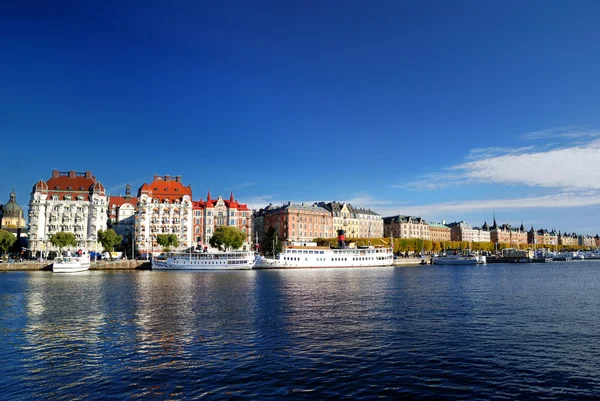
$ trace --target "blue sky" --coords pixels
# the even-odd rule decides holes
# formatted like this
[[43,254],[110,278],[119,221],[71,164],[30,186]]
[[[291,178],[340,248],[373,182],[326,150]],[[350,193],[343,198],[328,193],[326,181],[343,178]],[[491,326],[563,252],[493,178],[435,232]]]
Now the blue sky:
[[475,226],[491,220],[494,211],[499,222],[592,234],[600,232],[600,29],[600,1],[486,1],[434,2],[368,1],[204,2],[102,2],[22,2],[4,6],[0,18],[0,125],[3,165],[0,190],[6,200],[14,183],[21,205],[26,205],[32,185],[40,178],[49,179],[52,169],[90,171],[114,194],[121,194],[129,181],[135,189],[156,174],[182,175],[184,183],[192,185],[195,198],[234,191],[236,198],[255,207],[286,202],[349,201],[384,214],[417,214],[431,221],[464,219]]

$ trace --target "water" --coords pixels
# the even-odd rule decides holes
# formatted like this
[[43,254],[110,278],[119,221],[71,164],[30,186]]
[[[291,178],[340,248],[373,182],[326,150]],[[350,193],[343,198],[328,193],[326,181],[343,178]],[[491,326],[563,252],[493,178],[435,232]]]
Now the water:
[[13,272],[0,274],[0,348],[1,354],[0,399],[122,399],[127,398],[180,399],[375,399],[592,399],[600,395],[600,262],[580,261],[563,263],[520,265],[398,267],[394,268],[211,272],[96,271],[65,275],[48,272]]

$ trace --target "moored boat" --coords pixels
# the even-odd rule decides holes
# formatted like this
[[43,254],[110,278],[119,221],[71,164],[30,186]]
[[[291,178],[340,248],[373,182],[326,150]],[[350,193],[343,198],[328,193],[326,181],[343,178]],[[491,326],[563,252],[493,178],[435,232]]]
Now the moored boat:
[[200,252],[178,253],[170,253],[162,257],[157,257],[152,259],[152,270],[245,270],[252,269],[255,265],[258,257],[253,251],[232,251],[230,252]]
[[433,264],[438,265],[465,265],[486,264],[486,257],[477,255],[471,253],[469,254],[454,253],[440,256],[433,258]]
[[66,256],[61,256],[54,259],[52,267],[53,272],[60,273],[68,273],[85,271],[89,270],[90,266],[90,258],[87,252],[81,250],[76,253],[76,256],[72,256],[69,252]]

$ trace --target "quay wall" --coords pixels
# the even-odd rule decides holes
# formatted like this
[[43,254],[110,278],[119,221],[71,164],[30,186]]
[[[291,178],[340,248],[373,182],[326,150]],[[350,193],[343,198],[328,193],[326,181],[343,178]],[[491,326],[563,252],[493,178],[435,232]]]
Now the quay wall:
[[[90,270],[116,270],[139,269],[150,269],[150,263],[145,260],[121,260],[113,261],[107,260],[105,261],[97,261],[91,263]],[[52,269],[52,261],[23,261],[25,262],[6,263],[8,262],[0,263],[0,271],[27,271],[50,270]]]

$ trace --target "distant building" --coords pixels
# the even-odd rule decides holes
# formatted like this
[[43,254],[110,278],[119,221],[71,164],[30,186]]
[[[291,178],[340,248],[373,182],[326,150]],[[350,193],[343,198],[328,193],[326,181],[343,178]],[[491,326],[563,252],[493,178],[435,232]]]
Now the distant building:
[[195,245],[210,247],[209,242],[215,231],[220,226],[233,226],[239,229],[246,234],[246,239],[242,249],[247,250],[252,249],[253,242],[252,211],[248,208],[247,204],[242,204],[234,199],[232,192],[228,201],[219,196],[217,199],[212,199],[209,190],[206,201],[201,200],[193,202],[193,233]]
[[403,238],[417,238],[426,240],[430,240],[430,227],[425,220],[420,217],[407,216],[403,215],[393,216],[383,218],[384,226],[384,234],[386,237]]
[[581,235],[579,236],[578,237],[578,244],[576,245],[587,247],[591,247],[595,246],[595,238],[589,235]]
[[253,225],[254,244],[259,243],[263,240],[264,236],[266,233],[264,223],[264,219],[265,215],[269,213],[274,207],[271,203],[265,207],[258,210],[253,211],[252,219]]
[[303,204],[293,204],[289,203],[282,206],[269,208],[263,215],[263,229],[265,233],[272,227],[281,239],[290,242],[304,242],[311,241],[316,238],[330,238],[335,237],[335,233],[332,214],[329,210],[316,204],[311,205]]
[[4,205],[0,205],[0,228],[7,231],[11,232],[17,236],[26,235],[26,221],[22,209],[16,200],[16,194],[13,187],[13,189],[10,194],[8,202]]
[[554,230],[550,231],[544,229],[534,230],[533,225],[528,233],[528,243],[532,244],[551,245],[558,245],[558,235]]
[[511,227],[511,225],[507,224],[498,225],[494,216],[493,224],[490,230],[490,238],[492,243],[499,244],[519,245],[528,243],[528,234],[521,222],[521,227],[517,228]]
[[131,195],[131,185],[127,183],[125,196],[109,196],[108,201],[109,205],[108,209],[109,225],[117,234],[122,236],[124,243],[129,243],[135,236],[135,220],[137,209],[137,204],[138,198]]
[[47,181],[39,180],[32,189],[29,206],[29,230],[30,248],[33,252],[44,251],[55,251],[59,250],[49,242],[50,235],[60,232],[70,232],[75,234],[78,248],[83,248],[90,250],[98,250],[97,231],[107,228],[107,212],[108,200],[105,194],[104,186],[89,172],[61,172],[53,169],[51,178]]
[[175,177],[154,175],[152,182],[143,184],[138,190],[137,203],[138,207],[135,221],[136,247],[140,253],[161,251],[163,247],[156,242],[158,234],[176,234],[178,241],[178,248],[187,248],[193,245],[192,239],[192,191],[191,186],[183,186],[180,175]]
[[335,236],[338,230],[344,230],[346,238],[359,238],[360,226],[358,216],[356,211],[351,204],[343,202],[343,203],[334,201],[329,203],[323,202],[319,202],[315,203],[315,206],[326,209],[332,216],[333,225],[332,236]]
[[559,230],[558,239],[558,244],[566,246],[574,246],[579,244],[579,240],[577,234],[573,233],[561,233]]
[[373,211],[369,209],[353,207],[356,217],[358,221],[358,238],[383,238],[383,220],[381,216]]
[[442,223],[433,223],[429,223],[429,228],[430,240],[436,242],[442,242],[451,241],[451,228],[446,225]]

